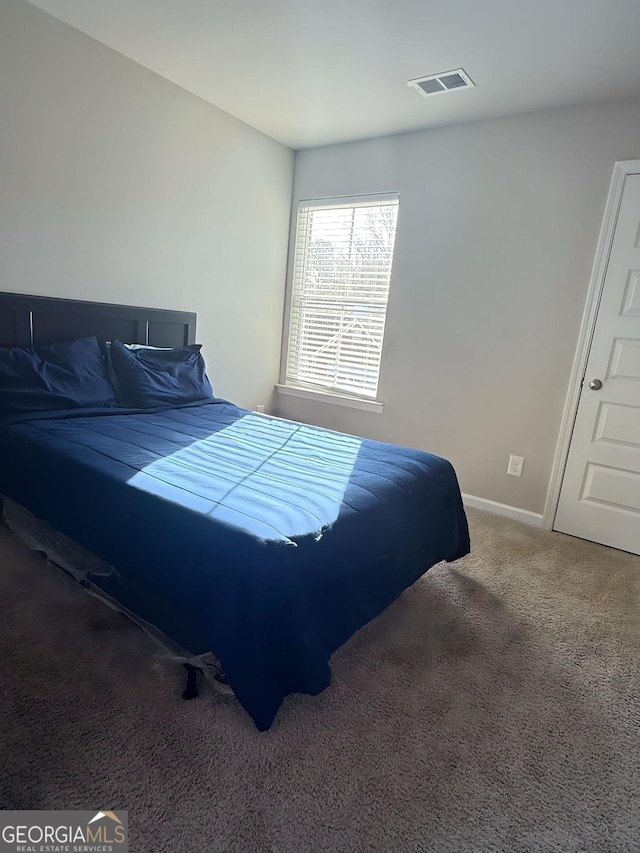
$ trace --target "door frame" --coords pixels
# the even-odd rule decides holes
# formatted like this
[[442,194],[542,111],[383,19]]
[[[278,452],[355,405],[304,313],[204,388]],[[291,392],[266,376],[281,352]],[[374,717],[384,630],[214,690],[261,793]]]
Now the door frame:
[[597,246],[566,397],[563,411],[560,429],[553,460],[550,479],[542,520],[542,528],[552,530],[555,520],[567,461],[584,378],[597,318],[626,179],[630,175],[640,174],[640,159],[615,162]]

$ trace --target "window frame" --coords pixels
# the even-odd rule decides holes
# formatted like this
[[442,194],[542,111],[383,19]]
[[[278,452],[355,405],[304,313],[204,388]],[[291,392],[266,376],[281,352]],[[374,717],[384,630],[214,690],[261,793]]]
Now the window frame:
[[[288,396],[333,403],[367,411],[382,412],[385,404],[379,399],[380,382],[389,307],[390,292],[387,296],[384,315],[384,326],[377,380],[377,386],[375,395],[360,394],[350,389],[330,388],[323,385],[300,381],[293,381],[287,378],[291,332],[295,279],[295,272],[300,259],[299,232],[302,208],[331,209],[374,206],[382,206],[386,203],[397,205],[393,250],[391,257],[389,282],[391,287],[393,275],[398,227],[399,205],[399,192],[381,192],[361,195],[299,199],[296,211],[296,216],[292,218],[290,237],[289,267],[287,279],[282,341],[280,381],[276,386],[278,393]],[[303,249],[306,255],[306,245]]]

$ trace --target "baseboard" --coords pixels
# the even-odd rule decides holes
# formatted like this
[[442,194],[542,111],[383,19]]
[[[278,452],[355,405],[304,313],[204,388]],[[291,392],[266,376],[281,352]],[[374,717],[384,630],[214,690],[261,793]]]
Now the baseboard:
[[542,527],[543,519],[542,514],[537,513],[497,502],[487,499],[465,494],[462,495],[465,506],[490,512],[494,514],[522,522],[535,527]]

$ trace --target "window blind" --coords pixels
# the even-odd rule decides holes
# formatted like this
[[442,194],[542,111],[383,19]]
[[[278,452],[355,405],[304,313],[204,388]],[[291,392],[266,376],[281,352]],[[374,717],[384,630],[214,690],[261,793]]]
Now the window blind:
[[375,397],[377,391],[392,266],[398,206],[398,196],[370,196],[361,201],[339,199],[301,202],[298,215],[290,312],[286,375],[287,384],[315,387],[367,397]]

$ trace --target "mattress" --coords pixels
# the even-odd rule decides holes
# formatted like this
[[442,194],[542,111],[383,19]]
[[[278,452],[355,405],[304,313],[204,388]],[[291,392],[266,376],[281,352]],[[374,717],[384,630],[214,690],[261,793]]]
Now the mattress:
[[94,573],[91,582],[195,656],[212,651],[221,663],[233,692],[261,731],[270,727],[284,698],[292,692],[318,693],[330,684],[330,655],[435,563],[459,558],[469,551],[468,529],[456,476],[450,462],[434,455],[253,413],[218,399],[164,410],[81,410],[16,417],[0,424],[0,491],[113,566],[112,573]]

